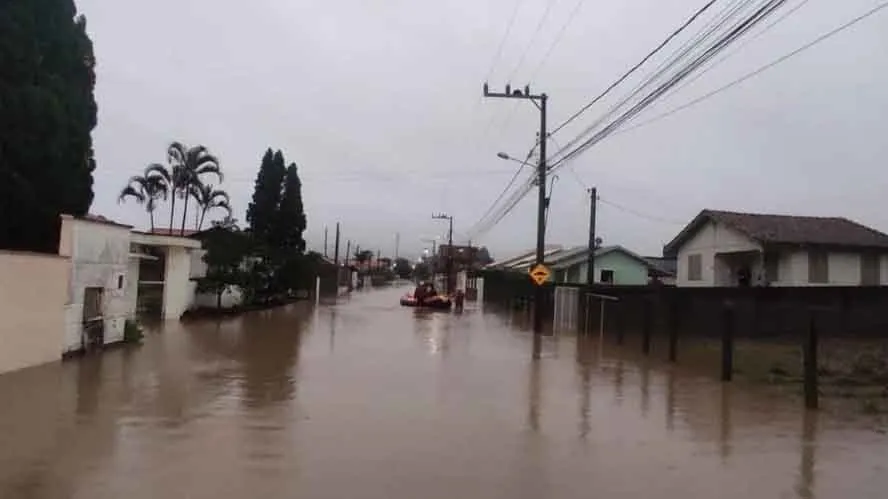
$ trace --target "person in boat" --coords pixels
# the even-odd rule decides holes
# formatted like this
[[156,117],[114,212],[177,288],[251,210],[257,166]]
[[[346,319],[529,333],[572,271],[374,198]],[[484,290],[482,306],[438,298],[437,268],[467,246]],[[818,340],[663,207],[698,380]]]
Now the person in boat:
[[424,304],[426,300],[437,295],[437,291],[435,290],[434,285],[428,282],[420,284],[417,288],[414,293],[414,297],[419,305]]

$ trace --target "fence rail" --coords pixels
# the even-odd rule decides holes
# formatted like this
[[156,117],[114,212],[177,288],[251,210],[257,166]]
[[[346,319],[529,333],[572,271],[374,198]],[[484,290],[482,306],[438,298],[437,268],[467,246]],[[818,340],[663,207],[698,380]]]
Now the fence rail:
[[[652,355],[654,340],[666,340],[666,359],[677,363],[681,338],[717,345],[719,353],[719,374],[723,381],[731,381],[737,369],[738,341],[742,341],[740,351],[753,345],[767,349],[776,344],[795,346],[795,351],[799,352],[806,407],[815,408],[819,405],[820,379],[827,370],[821,356],[824,345],[845,340],[866,341],[885,349],[888,330],[888,287],[710,288],[680,288],[660,286],[593,286],[562,284],[545,286],[544,302],[534,304],[534,286],[526,275],[497,272],[485,273],[485,300],[491,303],[529,310],[539,309],[552,324],[556,333],[571,328],[588,335],[597,327],[601,341],[607,335],[622,346],[629,335],[640,338],[640,349],[646,355]],[[880,362],[888,367],[884,353],[877,353]]]

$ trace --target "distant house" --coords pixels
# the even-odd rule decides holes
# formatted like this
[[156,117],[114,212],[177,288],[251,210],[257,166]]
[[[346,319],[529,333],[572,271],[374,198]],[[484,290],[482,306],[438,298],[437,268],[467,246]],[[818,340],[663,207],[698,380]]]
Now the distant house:
[[645,256],[644,258],[651,266],[649,276],[651,281],[657,280],[663,284],[673,286],[676,284],[677,264],[676,258],[672,257],[657,257]]
[[[653,277],[668,278],[670,274],[645,258],[621,246],[616,245],[597,248],[595,252],[594,282],[617,285],[647,285]],[[557,283],[568,283],[583,284],[587,282],[588,255],[589,251],[587,247],[576,247],[571,249],[551,248],[545,252],[545,263],[553,273],[552,280]],[[535,252],[505,261],[496,267],[519,272],[528,272],[535,262]]]
[[844,218],[741,213],[703,209],[664,249],[664,256],[677,258],[677,286],[750,286],[761,285],[784,286],[860,286],[888,284],[888,235]]

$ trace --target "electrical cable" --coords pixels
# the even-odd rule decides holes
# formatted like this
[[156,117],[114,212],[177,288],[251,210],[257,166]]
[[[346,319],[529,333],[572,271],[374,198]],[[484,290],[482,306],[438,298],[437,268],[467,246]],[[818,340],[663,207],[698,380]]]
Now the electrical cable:
[[547,0],[546,8],[538,23],[534,32],[524,50],[518,62],[507,79],[507,82],[512,81],[523,63],[526,57],[543,27],[549,16],[553,6],[557,3],[558,0]]
[[586,0],[578,0],[568,17],[567,21],[563,24],[558,33],[544,54],[543,58],[537,65],[531,73],[531,75],[527,80],[533,82],[536,76],[548,60],[556,47],[558,46],[566,32],[576,17],[584,3]]
[[508,23],[507,28],[499,44],[496,52],[492,61],[485,81],[488,81],[492,75],[495,68],[501,58],[506,43],[517,18],[517,15],[526,0],[516,0],[515,4]]
[[687,221],[678,221],[647,214],[610,201],[599,196],[597,199],[599,203],[606,205],[634,216],[656,222],[665,223],[672,225],[685,225]]
[[651,124],[695,105],[736,86],[780,64],[849,28],[888,7],[888,2],[884,2],[863,14],[818,37],[787,54],[776,59],[767,64],[701,96],[641,123],[622,130],[616,133],[625,133]]
[[[715,44],[683,68],[680,72],[658,87],[620,116],[574,149],[566,153],[562,150],[557,152],[555,156],[562,156],[551,166],[554,169],[579,154],[612,133],[624,123],[647,107],[664,93],[679,83],[693,71],[750,29],[756,25],[781,6],[787,0],[770,0],[749,17],[724,36]],[[591,133],[600,121],[585,130],[580,137],[571,141],[569,148],[582,137]]]
[[[662,64],[654,74],[650,76],[630,93],[576,137],[568,142],[567,146],[554,154],[553,158],[563,154],[565,150],[572,147],[593,131],[619,109],[674,65],[683,57],[695,48],[696,42],[693,46],[688,46],[678,54],[673,54],[673,60],[667,64]],[[703,54],[698,56],[677,73],[681,78],[685,76],[680,74],[688,68],[695,68],[697,64],[702,64],[708,57],[701,61],[701,57],[705,56],[712,50],[719,51],[729,44],[731,40],[730,35],[744,24],[736,24],[733,30],[713,43]],[[750,4],[750,0],[746,0],[741,4],[736,6],[732,11],[722,15],[722,19],[705,33],[704,38],[709,36],[738,14],[742,9]],[[763,9],[774,5],[775,0],[768,0],[753,15],[746,18],[745,23],[756,17]],[[667,82],[672,81],[677,75],[673,75]],[[697,43],[703,43],[701,38]],[[784,3],[780,1],[778,5]]]
[[[722,37],[678,72],[601,131],[572,151],[565,153],[566,148],[562,148],[555,156],[564,155],[549,168],[553,172],[557,168],[612,132],[624,122],[637,114],[678,83],[694,70],[737,39],[772,13],[783,4],[786,0],[771,0],[760,6],[756,12],[737,25],[726,35]],[[476,224],[476,232],[486,231],[493,227],[511,211],[532,187],[532,181],[527,183],[492,217]],[[743,4],[735,5],[733,13],[726,9],[727,14],[722,14],[722,20],[701,37],[693,44],[683,44],[687,48],[679,57],[675,57],[670,65],[674,65],[677,60],[737,14],[740,8],[750,4],[748,0]],[[654,52],[629,72],[633,72],[652,56],[714,3],[714,1],[707,4],[688,22]],[[623,105],[642,88],[649,84],[658,74],[648,78],[649,82],[645,84],[616,107]],[[603,118],[580,136],[586,135],[605,118]],[[618,83],[626,79],[627,73]],[[617,109],[613,109],[609,114],[613,114]],[[574,139],[569,147],[579,139]],[[577,176],[577,180],[584,184]]]
[[550,132],[550,134],[555,134],[577,118],[606,95],[614,88],[625,80],[673,39],[677,36],[695,20],[709,9],[717,0],[710,0],[697,11],[676,30],[671,34],[652,51],[648,54],[638,63],[625,73],[617,80],[591,101]]
[[672,95],[677,93],[688,86],[725,61],[735,55],[747,46],[768,32],[777,25],[795,13],[808,3],[810,0],[801,0],[798,4],[767,25],[760,31],[715,61],[707,67],[692,77],[684,81],[683,83],[669,91],[663,98],[665,99]]
[[536,149],[537,145],[534,145],[528,153],[525,159],[515,172],[510,181],[497,197],[491,205],[479,219],[473,227],[477,226],[483,222],[487,216],[491,214],[496,207],[496,206],[502,199],[513,185],[527,164],[527,163],[532,156]]

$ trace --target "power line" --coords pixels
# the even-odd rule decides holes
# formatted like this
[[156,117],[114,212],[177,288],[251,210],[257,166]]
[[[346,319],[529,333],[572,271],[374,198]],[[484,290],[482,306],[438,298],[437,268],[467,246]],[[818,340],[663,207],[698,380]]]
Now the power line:
[[503,198],[509,190],[514,184],[521,172],[522,172],[535,151],[538,144],[535,144],[528,153],[525,159],[515,172],[511,179],[504,189],[501,192],[490,206],[469,231],[469,233],[474,233],[477,227],[481,227],[487,217],[493,212],[497,205]]
[[832,37],[888,7],[888,1],[878,5],[869,11],[803,45],[795,50],[778,58],[767,64],[729,83],[707,93],[699,97],[648,120],[620,131],[622,133],[637,129],[651,124],[695,105],[736,86],[782,63]]
[[531,73],[529,81],[533,81],[535,77],[542,68],[556,47],[558,46],[566,32],[579,12],[585,1],[586,0],[578,0],[568,17],[567,21],[563,24],[558,33],[544,54],[542,59]]
[[492,61],[485,81],[489,81],[492,75],[496,65],[499,61],[502,55],[506,43],[511,32],[517,17],[517,15],[525,0],[516,0],[515,4],[513,9],[505,32],[499,44],[496,52]]
[[553,6],[559,0],[547,0],[546,8],[538,23],[532,36],[515,67],[507,79],[507,81],[512,81],[525,59],[545,23],[548,18]]
[[[554,170],[610,135],[627,121],[649,106],[659,98],[667,91],[679,83],[696,69],[764,19],[785,3],[786,0],[770,0],[723,36],[704,52],[686,65],[676,74],[648,94],[634,105],[596,133],[592,133],[599,124],[612,114],[630,98],[627,98],[606,115],[588,128],[578,137],[572,140],[567,147],[558,152],[555,156],[562,156],[551,166]],[[569,152],[564,152],[567,148],[571,147],[590,133],[591,137]]]
[[644,213],[610,201],[599,196],[598,201],[613,208],[646,220],[673,225],[685,225],[687,221],[678,221],[664,218]]
[[677,36],[701,15],[707,11],[717,0],[709,0],[705,5],[692,15],[689,19],[657,46],[654,50],[647,54],[644,58],[592,100],[571,116],[565,121],[549,133],[555,134],[577,118],[608,94],[611,90],[624,81],[632,74],[652,57],[658,53],[661,49]]
[[[617,111],[620,107],[624,105],[663,75],[705,40],[715,33],[751,3],[751,0],[745,0],[737,5],[725,8],[715,21],[711,22],[701,31],[705,31],[702,35],[698,34],[695,41],[689,45],[685,43],[678,52],[673,54],[667,62],[662,64],[630,93],[587,128],[577,137],[571,140],[568,145],[555,155],[563,154],[566,149],[574,146]],[[732,40],[730,36],[733,31],[726,36],[719,38],[701,55],[692,58],[691,62],[682,67],[667,80],[667,88],[660,87],[665,91],[686,75],[681,72],[695,69],[697,65],[702,64],[708,58],[707,54],[712,50],[720,50]],[[744,23],[761,13],[761,9],[754,14],[746,18]],[[642,102],[654,96],[655,92],[642,99]],[[766,1],[766,6],[773,4],[773,0]],[[741,25],[735,25],[734,30]]]
[[680,85],[674,88],[663,97],[666,98],[670,95],[677,93],[703,76],[726,60],[735,55],[747,46],[765,34],[777,25],[782,22],[802,8],[810,0],[801,0],[798,4],[767,25],[760,31],[718,59],[709,66],[701,71],[693,77],[685,81]]

